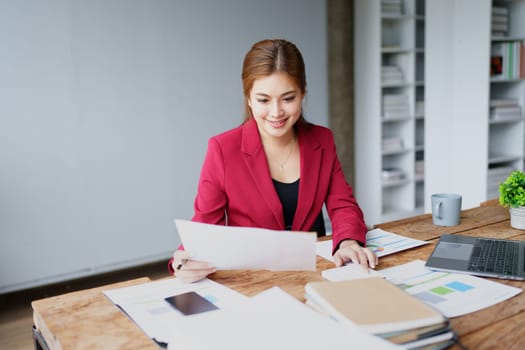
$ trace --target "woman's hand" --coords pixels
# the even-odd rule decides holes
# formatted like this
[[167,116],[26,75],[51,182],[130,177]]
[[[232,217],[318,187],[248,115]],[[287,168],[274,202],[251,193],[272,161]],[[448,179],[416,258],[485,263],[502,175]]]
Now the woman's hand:
[[206,262],[191,260],[188,252],[182,250],[178,250],[174,252],[172,266],[174,271],[174,275],[179,279],[186,283],[192,283],[203,279],[210,274],[215,272],[216,268],[211,266]]
[[333,257],[335,263],[338,267],[350,261],[361,265],[368,270],[368,267],[373,268],[377,266],[379,262],[378,258],[374,252],[367,248],[360,246],[358,242],[354,240],[345,240],[340,243],[339,248],[336,252]]

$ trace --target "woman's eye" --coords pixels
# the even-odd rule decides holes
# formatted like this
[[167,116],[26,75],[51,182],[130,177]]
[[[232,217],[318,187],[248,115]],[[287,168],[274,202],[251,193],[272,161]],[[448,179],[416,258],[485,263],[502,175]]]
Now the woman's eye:
[[262,103],[267,103],[268,101],[268,99],[257,99],[257,102]]
[[296,96],[290,96],[283,99],[287,102],[291,102],[294,101]]

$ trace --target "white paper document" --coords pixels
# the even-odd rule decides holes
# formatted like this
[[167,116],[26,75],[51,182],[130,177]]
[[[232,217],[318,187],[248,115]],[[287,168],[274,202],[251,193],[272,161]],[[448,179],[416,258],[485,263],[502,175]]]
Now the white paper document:
[[362,266],[358,264],[352,263],[348,263],[343,266],[325,270],[321,272],[322,277],[330,281],[338,281],[356,279],[362,278],[366,278],[378,276],[382,276],[378,271],[368,268],[366,269]]
[[[428,242],[407,237],[383,230],[379,228],[377,228],[367,232],[366,239],[366,246],[376,253],[378,257],[384,256],[408,249],[427,244],[430,242]],[[333,261],[332,252],[332,240],[326,241],[318,242],[316,248],[316,254],[328,260]]]
[[172,328],[198,315],[185,315],[167,302],[165,298],[190,292],[195,292],[218,308],[218,310],[226,309],[233,306],[237,307],[247,300],[247,297],[223,285],[207,279],[195,283],[187,284],[175,278],[170,278],[121,288],[109,290],[103,292],[111,301],[125,312],[148,336],[161,345],[167,345]]
[[172,336],[168,346],[169,350],[248,349],[253,350],[286,349],[316,350],[321,349],[373,349],[377,350],[398,349],[403,348],[369,334],[354,326],[340,323],[312,309],[291,296],[278,287],[273,287],[254,296],[241,306],[210,313],[203,313],[172,329]]
[[432,271],[424,266],[425,262],[421,260],[416,260],[411,262],[379,271],[385,278],[398,285],[407,292],[415,296],[422,301],[436,308],[449,318],[464,315],[488,307],[510,298],[522,292],[521,289],[479,277],[465,274]]
[[207,224],[177,219],[175,223],[183,245],[186,251],[190,253],[192,259],[209,262],[219,270],[236,269],[262,269],[276,271],[296,271],[301,270],[316,271],[316,244],[317,237],[315,233],[305,232],[281,231],[257,228],[216,225]]

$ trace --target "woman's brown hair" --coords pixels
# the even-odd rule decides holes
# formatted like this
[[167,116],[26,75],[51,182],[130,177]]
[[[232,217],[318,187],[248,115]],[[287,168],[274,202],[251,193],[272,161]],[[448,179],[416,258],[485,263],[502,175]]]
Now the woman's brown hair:
[[[253,45],[246,55],[243,63],[242,76],[244,99],[244,123],[252,117],[252,113],[247,101],[255,80],[279,72],[287,73],[300,90],[304,96],[306,93],[306,85],[305,68],[303,58],[300,52],[294,44],[288,41],[281,39],[268,39],[257,42]],[[299,122],[304,122],[303,114],[301,115]]]

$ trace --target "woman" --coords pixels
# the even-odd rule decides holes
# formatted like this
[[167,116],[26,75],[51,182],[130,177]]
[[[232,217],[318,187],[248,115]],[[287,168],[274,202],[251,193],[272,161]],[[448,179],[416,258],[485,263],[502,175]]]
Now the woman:
[[[333,136],[329,129],[308,123],[302,115],[302,105],[306,92],[306,83],[304,63],[301,54],[295,45],[285,40],[264,40],[254,44],[244,59],[242,75],[245,104],[245,119],[241,126],[211,138],[200,176],[194,207],[193,221],[223,225],[257,227],[279,230],[314,231],[320,236],[325,234],[322,209],[324,203],[332,223],[333,255],[337,267],[349,261],[374,268],[378,261],[376,255],[365,246],[367,230],[362,213],[344,176],[336,152]],[[178,249],[169,263],[170,271],[185,282],[198,281],[216,270],[206,262],[191,260],[190,252]]]

